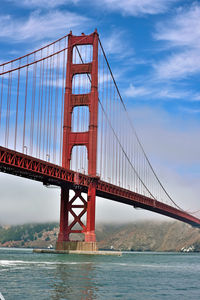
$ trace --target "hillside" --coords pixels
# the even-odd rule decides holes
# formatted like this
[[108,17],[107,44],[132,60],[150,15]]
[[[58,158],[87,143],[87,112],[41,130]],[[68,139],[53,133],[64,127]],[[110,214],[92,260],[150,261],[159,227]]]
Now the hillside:
[[15,226],[1,226],[0,229],[0,246],[11,247],[47,247],[51,241],[56,241],[58,229],[58,224],[56,223],[43,223],[41,224],[27,224]]
[[[96,234],[99,247],[101,249],[129,250],[134,251],[180,251],[183,247],[187,248],[193,245],[195,251],[200,251],[200,229],[195,229],[190,226],[180,222],[164,222],[160,223],[147,221],[149,222],[140,222],[129,224],[114,225],[110,224],[101,224],[97,225]],[[51,245],[55,246],[58,233],[58,223],[47,223],[43,224],[29,224],[14,226],[0,226],[0,247],[22,247],[41,248],[45,248]]]
[[[138,223],[122,225],[120,226],[110,226],[103,225],[98,227],[97,236],[99,243],[99,247],[102,248],[109,249],[110,247],[114,249],[126,250],[139,251],[180,251],[183,247],[187,248],[193,245],[197,252],[200,248],[200,229],[196,229],[186,224],[179,222],[164,222],[160,223],[156,222],[138,222]],[[112,234],[105,235],[106,230]]]

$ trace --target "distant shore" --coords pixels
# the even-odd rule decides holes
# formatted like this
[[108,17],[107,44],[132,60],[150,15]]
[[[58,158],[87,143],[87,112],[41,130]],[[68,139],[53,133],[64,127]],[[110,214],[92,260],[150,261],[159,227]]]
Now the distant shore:
[[[200,230],[180,222],[153,222],[149,221],[147,222],[140,222],[124,224],[97,224],[96,229],[96,233],[99,249],[105,250],[122,251],[131,251],[142,252],[146,251],[175,252],[200,252]],[[42,223],[40,224],[28,224],[13,226],[0,226],[0,247],[29,248],[37,248],[48,249],[55,248],[55,245],[57,238],[59,228],[57,223]]]

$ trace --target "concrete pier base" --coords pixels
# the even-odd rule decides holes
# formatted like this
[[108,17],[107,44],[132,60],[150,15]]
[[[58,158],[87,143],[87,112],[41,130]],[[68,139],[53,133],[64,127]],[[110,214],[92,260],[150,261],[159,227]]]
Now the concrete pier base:
[[56,244],[56,251],[66,251],[64,250],[71,251],[98,251],[97,243],[96,242],[92,242],[76,241],[58,241]]
[[62,254],[76,254],[95,255],[110,255],[121,256],[122,254],[122,252],[118,251],[98,251],[97,242],[74,241],[67,241],[61,242],[63,241],[58,241],[56,244],[56,249],[34,249],[33,252],[36,253],[43,253]]
[[122,254],[122,252],[118,251],[101,251],[103,250],[97,251],[88,251],[70,250],[63,250],[45,249],[34,249],[33,252],[36,253],[41,253],[58,254],[71,254],[88,255],[102,255],[121,256]]

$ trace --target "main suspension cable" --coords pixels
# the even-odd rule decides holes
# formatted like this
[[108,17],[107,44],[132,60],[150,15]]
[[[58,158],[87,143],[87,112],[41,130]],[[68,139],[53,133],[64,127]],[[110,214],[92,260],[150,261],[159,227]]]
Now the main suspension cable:
[[127,115],[128,119],[134,134],[141,149],[147,161],[150,168],[158,182],[163,190],[167,196],[172,202],[176,207],[183,211],[184,211],[171,197],[164,187],[154,170],[154,169],[151,164],[143,147],[140,141],[136,131],[133,125],[128,112],[125,104],[122,97],[120,92],[113,74],[109,63],[105,53],[104,49],[100,40],[99,38],[99,43],[106,62],[112,78],[113,82],[115,86],[121,102]]

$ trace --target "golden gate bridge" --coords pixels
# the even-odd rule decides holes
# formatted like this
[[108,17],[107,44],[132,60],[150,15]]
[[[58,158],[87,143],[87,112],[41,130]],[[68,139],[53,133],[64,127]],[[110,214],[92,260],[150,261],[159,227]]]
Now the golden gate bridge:
[[[73,36],[71,32],[63,37],[37,50],[18,58],[4,63],[0,65],[0,171],[42,182],[46,185],[55,185],[61,187],[60,229],[57,244],[57,250],[73,249],[90,250],[97,250],[95,231],[95,200],[97,196],[154,212],[182,221],[196,227],[200,227],[200,219],[182,209],[170,196],[156,174],[143,148],[129,116],[126,106],[120,93],[98,34],[96,30],[90,35]],[[84,234],[84,242],[71,242],[72,234]],[[85,222],[82,216],[86,216]]]

